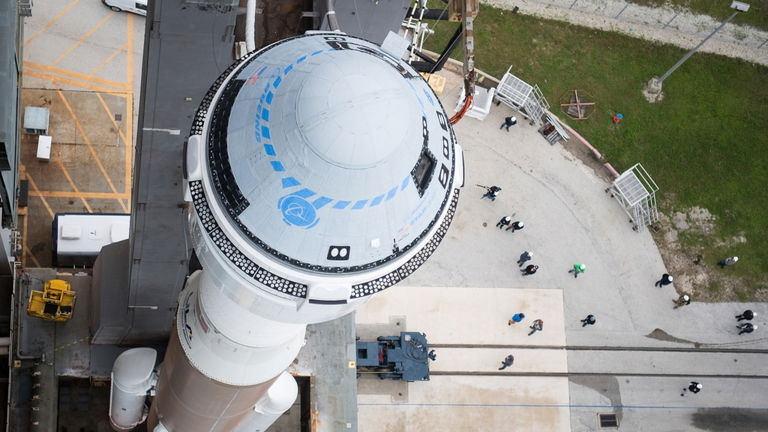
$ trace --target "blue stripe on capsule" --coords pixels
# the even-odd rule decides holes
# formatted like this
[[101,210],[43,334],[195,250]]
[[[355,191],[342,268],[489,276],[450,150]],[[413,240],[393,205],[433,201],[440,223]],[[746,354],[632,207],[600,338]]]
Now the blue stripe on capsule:
[[274,96],[273,92],[269,91],[266,96],[266,102],[267,104],[271,104]]
[[272,85],[274,88],[278,88],[282,81],[282,77],[279,77],[279,76],[273,81]]
[[339,201],[332,207],[335,209],[342,209],[346,208],[350,203],[351,205],[351,201]]
[[285,74],[283,75],[287,75],[293,68],[293,65],[290,65],[286,67],[283,72]]
[[286,170],[285,169],[281,162],[277,161],[271,161],[270,163],[274,171],[278,172],[282,172]]
[[264,144],[264,149],[266,154],[270,156],[276,156],[276,153],[273,146],[270,144]]
[[430,103],[430,104],[434,106],[434,102],[432,96],[425,90],[423,90],[423,92],[427,98]]
[[283,188],[287,188],[300,185],[300,182],[298,181],[293,177],[285,177],[281,179],[282,186]]
[[293,194],[299,196],[303,198],[307,198],[311,196],[315,195],[315,192],[309,189],[305,188],[298,191]]
[[383,200],[385,195],[383,194],[373,198],[373,200],[371,202],[370,207],[373,207],[379,205]]
[[410,176],[406,176],[403,181],[401,185],[400,190],[404,190],[408,185],[410,182]]
[[306,60],[307,56],[306,55],[301,57],[296,60],[296,64],[302,63],[302,62]]
[[261,112],[261,116],[264,121],[269,121],[269,118],[270,112],[268,109],[264,108]]
[[313,201],[312,204],[316,209],[319,209],[331,202],[333,201],[333,199],[328,197],[322,196]]
[[323,50],[319,50],[317,51],[316,51],[312,53],[311,52],[311,56],[315,56],[320,54],[323,53]]
[[354,210],[362,209],[368,201],[367,199],[365,200],[360,200],[356,202],[352,208]]
[[271,138],[269,126],[262,126],[261,130],[262,134],[262,135],[265,139],[269,139]]
[[395,186],[387,193],[386,198],[387,201],[392,199],[396,194],[398,188]]

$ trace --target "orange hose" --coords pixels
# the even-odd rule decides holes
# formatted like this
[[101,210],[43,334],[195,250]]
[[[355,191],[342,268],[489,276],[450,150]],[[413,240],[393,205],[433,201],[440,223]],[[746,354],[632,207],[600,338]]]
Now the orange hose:
[[471,106],[473,100],[473,96],[474,95],[470,94],[465,98],[465,102],[461,110],[457,112],[454,116],[450,118],[451,125],[454,125],[460,121]]

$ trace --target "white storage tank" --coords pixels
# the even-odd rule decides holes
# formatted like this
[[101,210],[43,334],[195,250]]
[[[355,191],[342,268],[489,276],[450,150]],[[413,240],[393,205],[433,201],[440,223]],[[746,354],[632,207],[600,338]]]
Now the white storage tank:
[[148,411],[145,407],[145,401],[149,391],[154,385],[156,381],[154,370],[157,357],[157,351],[151,348],[134,348],[126,351],[119,355],[114,364],[111,378],[110,401],[110,419],[113,429],[117,431],[129,431],[145,420]]

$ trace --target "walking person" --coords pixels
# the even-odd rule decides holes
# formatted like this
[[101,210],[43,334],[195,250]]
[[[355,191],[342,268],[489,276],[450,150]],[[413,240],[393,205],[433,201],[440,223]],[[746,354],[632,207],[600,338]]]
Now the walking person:
[[756,314],[751,310],[746,310],[741,314],[736,316],[737,321],[747,320],[748,321],[752,320],[757,314]]
[[691,301],[690,297],[686,293],[685,295],[681,295],[678,299],[673,301],[675,304],[674,309],[687,305],[689,305]]
[[506,126],[506,131],[509,132],[509,128],[517,123],[517,121],[516,117],[512,116],[508,117],[505,117],[504,122],[501,124],[500,129],[505,128]]
[[515,313],[509,321],[508,319],[508,325],[512,325],[520,322],[525,318],[525,314],[521,312],[519,313]]
[[693,381],[691,381],[688,387],[683,389],[683,393],[681,393],[681,396],[684,396],[686,391],[690,391],[691,393],[696,394],[701,391],[702,387],[704,386],[700,383]]
[[584,264],[576,263],[578,264],[574,264],[572,269],[568,271],[570,272],[568,273],[573,273],[575,278],[579,275],[577,274],[584,273],[586,270],[586,265]]
[[524,222],[520,221],[514,221],[510,226],[506,228],[506,231],[512,230],[512,232],[515,232],[516,230],[520,230],[524,228]]
[[718,262],[718,264],[721,268],[725,268],[727,266],[731,266],[738,262],[739,258],[738,256],[732,256]]
[[531,275],[536,273],[539,267],[540,266],[536,265],[531,264],[526,267],[522,271],[523,276]]
[[750,323],[743,323],[736,326],[740,331],[738,334],[740,335],[744,333],[751,333],[759,327]]
[[588,325],[595,325],[596,323],[596,318],[594,315],[590,314],[587,317],[581,320],[582,326],[583,327],[587,326]]
[[673,282],[673,278],[670,274],[664,273],[661,278],[660,280],[655,283],[655,286],[660,287],[671,284]]
[[533,334],[537,331],[542,331],[543,329],[543,320],[539,319],[537,319],[533,321],[533,325],[529,326],[531,330],[528,335],[529,336]]
[[480,198],[488,198],[492,201],[493,201],[497,198],[498,194],[502,189],[499,187],[494,185],[494,186],[489,187],[485,187],[486,191],[486,193]]
[[502,362],[502,367],[497,370],[503,370],[512,365],[514,361],[514,359],[513,355],[509,354]]
[[500,219],[498,223],[495,225],[500,229],[501,229],[510,224],[512,220],[512,217],[510,216],[504,216],[504,217]]
[[520,257],[517,263],[519,267],[521,267],[528,261],[532,260],[533,255],[532,252],[528,251],[524,251],[520,256]]

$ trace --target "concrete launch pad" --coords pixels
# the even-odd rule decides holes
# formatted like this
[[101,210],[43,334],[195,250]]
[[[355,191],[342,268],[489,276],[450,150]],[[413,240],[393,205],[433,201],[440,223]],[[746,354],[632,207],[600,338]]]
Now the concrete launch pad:
[[[433,428],[499,431],[506,430],[598,430],[598,414],[615,414],[623,430],[735,430],[735,423],[718,425],[723,415],[748,429],[766,418],[768,380],[761,364],[768,341],[757,334],[737,336],[732,316],[749,307],[762,316],[768,313],[764,304],[694,304],[673,311],[674,286],[653,287],[665,268],[650,232],[635,233],[622,210],[606,193],[607,177],[574,155],[582,153],[574,141],[550,146],[522,116],[503,106],[494,106],[485,121],[465,117],[455,128],[466,159],[466,184],[449,234],[429,261],[403,284],[377,296],[357,313],[358,335],[382,334],[399,323],[403,331],[423,331],[438,357],[431,365],[432,381],[394,385],[363,377],[358,386],[360,430],[415,431]],[[441,72],[447,82],[441,100],[445,106],[455,107],[461,83],[458,75]],[[524,250],[532,251],[539,270],[535,275],[523,276],[515,262]],[[703,382],[708,395],[694,399],[680,396],[680,391],[691,379]],[[525,222],[525,229],[513,233],[496,229],[495,224],[506,214]],[[496,202],[481,199],[484,190],[475,185],[503,187]],[[498,129],[505,116],[516,115],[520,121],[508,132]],[[528,326],[537,318],[544,319],[544,330],[528,337]],[[574,263],[586,263],[587,272],[575,278],[568,271]],[[506,321],[516,312],[525,312],[526,320],[510,327]],[[502,359],[509,354],[516,356],[514,365],[499,372]],[[597,325],[582,327],[580,320],[589,314],[597,315]]]
[[29,205],[21,212],[20,225],[25,246],[22,257],[23,265],[29,267],[51,267],[51,223],[56,213],[129,213],[130,209],[133,151],[132,136],[132,98],[129,93],[108,93],[64,90],[24,89],[22,93],[23,106],[38,106],[50,109],[50,124],[48,133],[52,138],[51,159],[43,160],[37,158],[37,135],[24,134],[22,142],[21,155],[22,180],[28,181]]
[[[431,348],[435,349],[437,360],[430,363],[431,379],[426,382],[386,384],[375,377],[363,376],[358,381],[358,418],[363,431],[475,430],[481,426],[486,431],[525,430],[570,431],[568,381],[567,377],[535,376],[519,376],[526,373],[567,373],[561,291],[554,289],[526,289],[459,287],[422,287],[398,285],[375,297],[356,313],[359,337],[366,338],[371,331],[384,331],[384,324],[398,321],[403,331],[418,331],[426,334]],[[507,322],[511,314],[523,310],[527,316],[525,322],[509,326]],[[534,319],[543,319],[544,330],[528,336],[530,322]],[[503,359],[510,354],[515,356],[514,365],[502,371],[498,370]]]

